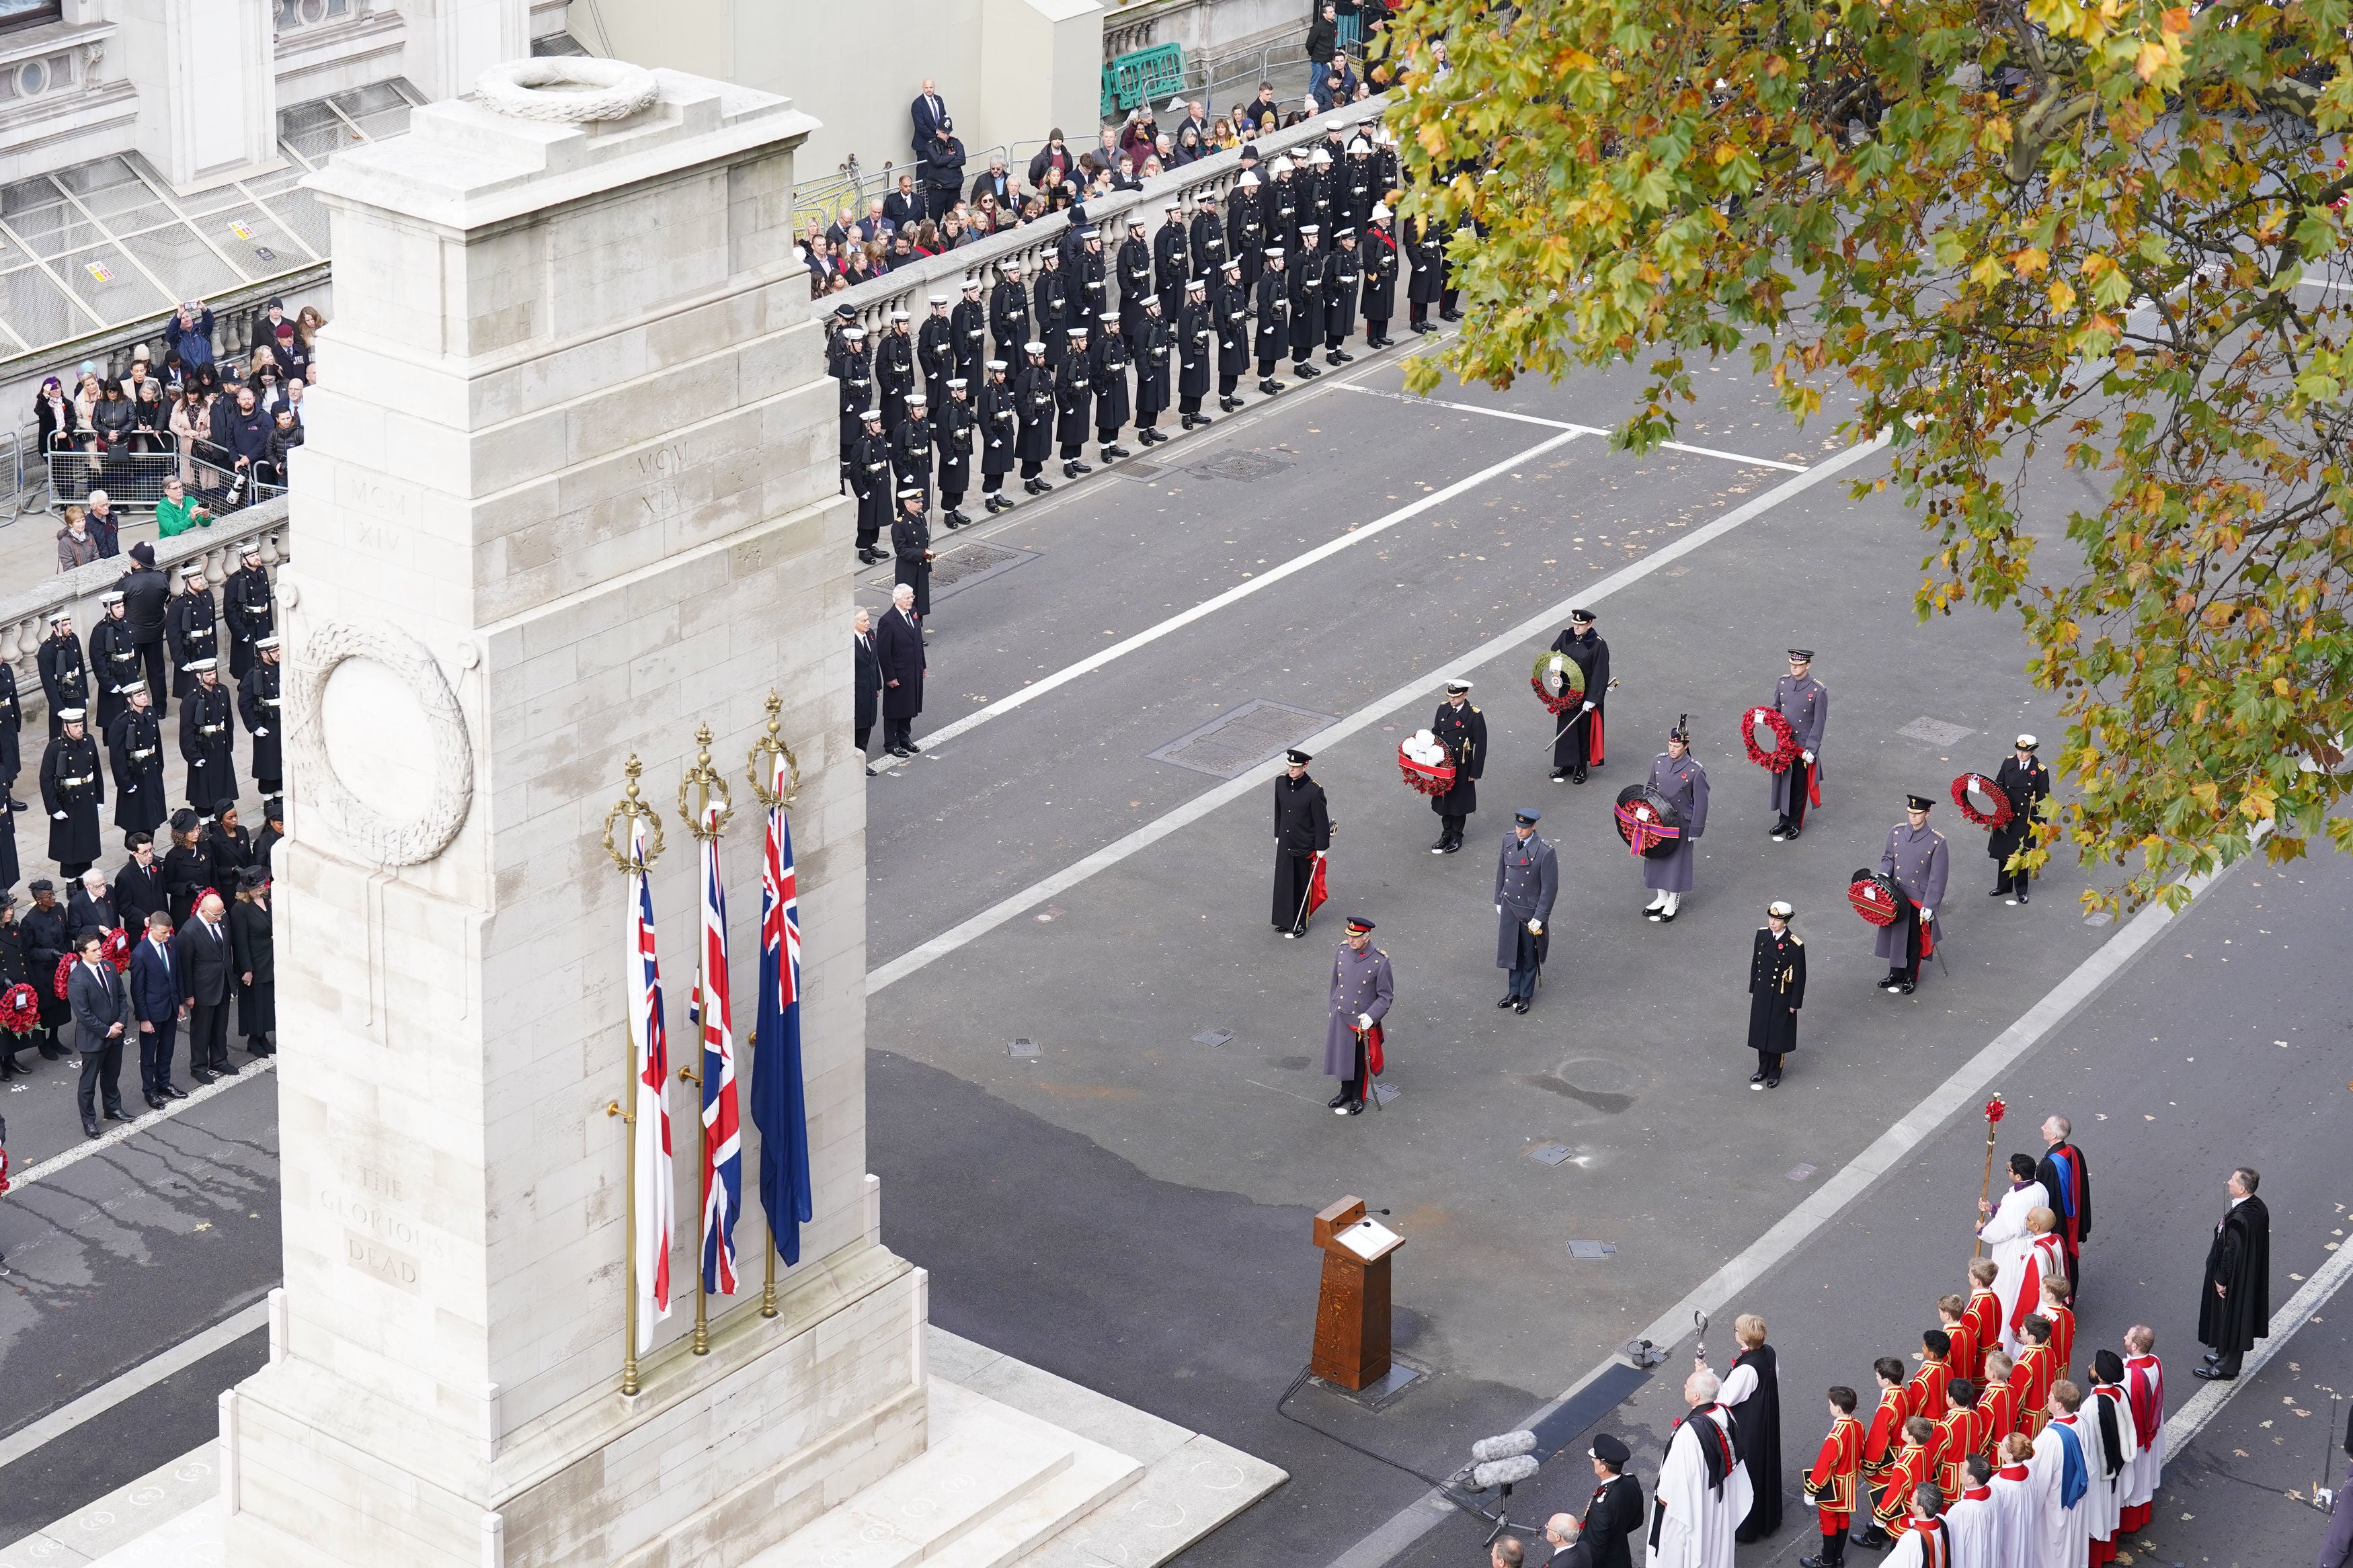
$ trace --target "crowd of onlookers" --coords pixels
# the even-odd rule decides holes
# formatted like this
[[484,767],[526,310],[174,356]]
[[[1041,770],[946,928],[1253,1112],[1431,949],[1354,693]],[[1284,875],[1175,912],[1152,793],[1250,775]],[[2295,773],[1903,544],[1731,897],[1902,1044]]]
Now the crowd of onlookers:
[[1283,102],[1271,81],[1260,81],[1254,97],[1214,116],[1207,100],[1172,99],[1157,116],[1148,102],[1130,111],[1121,123],[1099,128],[1092,146],[1072,147],[1058,126],[1021,169],[1011,168],[1003,151],[991,153],[987,168],[975,171],[944,100],[930,79],[911,106],[913,163],[897,171],[889,193],[843,204],[830,223],[808,219],[797,252],[811,275],[813,298],[853,288],[888,272],[1120,191],[1139,190],[1150,179],[1352,102],[1366,100],[1386,85],[1387,66],[1344,47],[1352,38],[1363,47],[1376,40],[1388,19],[1388,0],[1320,0],[1307,37],[1310,85],[1306,96]]
[[[136,347],[126,376],[103,377],[95,363],[84,363],[70,388],[58,375],[47,378],[35,395],[33,418],[58,501],[69,503],[58,536],[59,570],[119,552],[117,509],[130,494],[156,506],[161,537],[169,537],[284,487],[288,453],[304,441],[302,399],[315,377],[314,343],[326,321],[308,305],[290,316],[275,298],[268,302],[266,328],[242,363],[216,354],[214,312],[200,300],[183,304],[163,331],[163,360],[154,361],[146,343]],[[175,454],[176,465],[153,461],[162,454]]]

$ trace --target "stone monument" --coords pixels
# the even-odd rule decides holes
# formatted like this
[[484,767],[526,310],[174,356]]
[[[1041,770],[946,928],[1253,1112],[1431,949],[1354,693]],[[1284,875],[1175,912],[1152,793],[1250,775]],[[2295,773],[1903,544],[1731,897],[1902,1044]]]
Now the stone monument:
[[[836,495],[836,400],[790,235],[793,152],[815,123],[777,97],[606,61],[531,62],[493,72],[478,97],[418,109],[408,135],[341,155],[310,183],[332,211],[338,308],[294,480],[293,513],[312,558],[284,576],[292,836],[280,856],[285,1253],[282,1355],[225,1402],[225,1544],[239,1566],[739,1563],[925,1450],[923,1278],[882,1246],[864,1156],[863,761],[848,748],[851,506]],[[805,947],[803,1013],[815,1212],[774,1320],[758,1312],[764,1235],[751,1127],[738,1247],[750,1292],[714,1300],[711,1352],[689,1354],[696,1243],[694,1089],[676,1088],[679,1300],[634,1399],[621,1396],[626,1128],[605,1111],[628,1079],[621,881],[600,833],[632,752],[671,829],[656,877],[674,1040],[683,1040],[696,913],[692,847],[665,801],[703,722],[744,805],[725,842],[739,997],[748,998],[759,905],[760,815],[740,779],[772,689],[804,776],[794,815]]]

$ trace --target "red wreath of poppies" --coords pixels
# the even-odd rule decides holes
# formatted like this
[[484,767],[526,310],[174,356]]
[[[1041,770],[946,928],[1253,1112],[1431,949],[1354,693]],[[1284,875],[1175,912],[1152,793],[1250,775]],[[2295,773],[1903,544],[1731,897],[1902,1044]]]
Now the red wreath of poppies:
[[53,974],[52,987],[55,996],[60,1000],[67,999],[69,994],[69,979],[74,961],[73,956],[69,954],[60,958]]
[[[1760,706],[1747,710],[1742,718],[1742,736],[1745,747],[1751,761],[1771,772],[1785,772],[1797,762],[1803,751],[1787,720],[1778,710]],[[1768,753],[1760,749],[1754,739],[1756,725],[1763,722],[1776,738],[1776,749]]]
[[127,972],[131,960],[132,943],[126,928],[118,927],[111,929],[106,933],[100,953],[120,973]]
[[1884,888],[1874,879],[1861,877],[1851,883],[1847,895],[1851,904],[1861,917],[1873,926],[1883,928],[1894,924],[1899,915]]
[[1417,762],[1405,754],[1401,744],[1397,759],[1405,783],[1418,793],[1433,797],[1447,795],[1454,786],[1456,773],[1451,762],[1433,767]]
[[[1997,831],[2007,826],[2012,818],[2013,809],[2005,793],[1991,780],[1979,773],[1965,773],[1952,782],[1951,797],[1966,820],[1976,826]],[[1978,811],[1970,801],[1971,786],[1980,787],[1996,804],[1992,813]]]
[[38,995],[29,984],[19,983],[8,987],[5,994],[0,994],[0,1028],[18,1036],[28,1034],[38,1026],[40,1006]]

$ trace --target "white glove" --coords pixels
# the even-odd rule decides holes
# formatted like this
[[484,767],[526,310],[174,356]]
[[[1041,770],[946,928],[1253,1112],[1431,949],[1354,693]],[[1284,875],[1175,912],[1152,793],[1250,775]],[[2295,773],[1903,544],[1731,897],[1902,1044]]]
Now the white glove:
[[1934,921],[1935,911],[1933,908],[1923,908],[1921,911],[1921,918],[1924,922]]
[[251,732],[256,737],[266,736],[270,732],[267,727],[255,728]]
[[1531,934],[1541,935],[1543,931],[1543,922],[1538,920],[1530,920],[1527,923],[1527,927]]
[[54,813],[53,816],[55,820],[68,820],[68,813],[61,810]]
[[1815,761],[1814,753],[1809,750],[1801,752],[1802,760],[1810,765]]
[[1590,700],[1586,700],[1582,705],[1582,710],[1588,711],[1591,710],[1596,707],[1596,703]]
[[[1500,916],[1504,907],[1498,902],[1495,906],[1495,912]],[[62,812],[58,816],[63,816]]]
[[1368,1014],[1360,1014],[1357,1022],[1357,1027],[1369,1030],[1373,1026],[1373,1021]]

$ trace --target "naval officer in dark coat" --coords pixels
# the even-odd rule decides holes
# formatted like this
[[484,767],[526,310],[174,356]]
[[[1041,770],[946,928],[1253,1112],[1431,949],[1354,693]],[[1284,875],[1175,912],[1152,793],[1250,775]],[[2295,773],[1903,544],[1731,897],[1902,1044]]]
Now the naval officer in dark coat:
[[1370,1089],[1369,1045],[1381,1037],[1381,1023],[1394,1003],[1394,977],[1388,955],[1369,944],[1374,922],[1359,916],[1348,920],[1345,938],[1335,957],[1330,990],[1324,1073],[1342,1079],[1338,1094],[1328,1104],[1336,1115],[1360,1114]]
[[1439,706],[1430,730],[1439,744],[1445,747],[1456,771],[1454,784],[1446,794],[1431,796],[1431,809],[1441,816],[1441,834],[1430,847],[1430,853],[1457,853],[1462,847],[1466,819],[1477,807],[1476,781],[1482,775],[1487,746],[1486,723],[1480,710],[1466,700],[1472,683],[1465,679],[1447,681],[1445,698]]
[[1548,946],[1548,921],[1559,885],[1556,849],[1536,833],[1541,813],[1525,807],[1514,812],[1514,826],[1500,846],[1494,896],[1499,924],[1496,964],[1508,970],[1508,992],[1496,1004],[1524,1015],[1529,1010]]
[[1752,999],[1748,1045],[1757,1055],[1757,1068],[1748,1081],[1757,1091],[1778,1085],[1784,1055],[1796,1047],[1798,1014],[1802,1005],[1806,981],[1805,953],[1801,939],[1788,926],[1795,910],[1788,902],[1776,900],[1767,906],[1768,924],[1755,934],[1749,989]]
[[1683,715],[1670,733],[1667,751],[1655,758],[1647,785],[1673,805],[1681,826],[1673,853],[1659,858],[1643,859],[1645,883],[1653,895],[1644,912],[1653,922],[1667,923],[1676,919],[1681,897],[1694,888],[1695,841],[1704,834],[1709,808],[1709,786],[1705,770],[1688,752],[1688,715]]
[[1278,846],[1273,882],[1271,924],[1289,940],[1303,936],[1309,913],[1307,906],[1316,855],[1329,847],[1333,829],[1324,788],[1305,771],[1312,755],[1293,747],[1286,752],[1286,773],[1274,781],[1273,832]]
[[1778,816],[1770,837],[1778,841],[1795,840],[1800,834],[1810,795],[1817,794],[1820,776],[1820,754],[1827,721],[1828,695],[1826,688],[1810,675],[1811,649],[1788,649],[1788,674],[1778,679],[1772,705],[1788,723],[1800,750],[1799,759],[1788,769],[1772,774],[1771,803]]
[[2010,857],[2031,845],[2031,826],[2041,802],[2050,795],[2050,772],[2036,757],[2037,737],[2024,732],[2016,738],[2013,755],[2002,763],[1993,782],[2009,801],[2012,813],[2008,822],[1989,834],[1989,854],[1997,863],[1997,885],[1989,896],[2005,897],[2010,904],[2028,904],[2031,873],[2023,868],[2011,872],[2007,864]]
[[1604,706],[1610,676],[1609,646],[1594,629],[1597,618],[1589,609],[1572,609],[1569,626],[1557,636],[1551,649],[1573,660],[1585,679],[1581,706],[1565,715],[1555,742],[1552,782],[1585,783],[1588,767],[1605,764]]
[[1934,955],[1936,936],[1936,910],[1943,902],[1949,868],[1948,847],[1943,835],[1926,825],[1933,802],[1928,796],[1908,795],[1906,821],[1891,827],[1879,866],[1879,871],[1894,879],[1909,900],[1900,918],[1877,931],[1875,955],[1890,963],[1889,973],[1877,985],[1892,994],[1910,994],[1915,990],[1922,958]]

